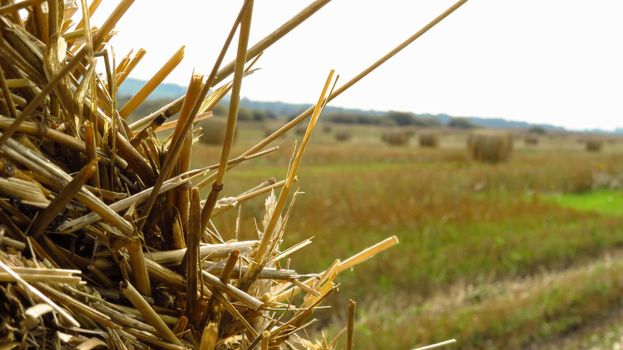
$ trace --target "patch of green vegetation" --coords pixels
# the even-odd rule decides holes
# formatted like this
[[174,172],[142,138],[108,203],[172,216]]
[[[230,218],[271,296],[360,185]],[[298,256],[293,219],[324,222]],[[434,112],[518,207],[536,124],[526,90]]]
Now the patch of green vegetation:
[[563,207],[574,209],[580,211],[585,211],[594,212],[602,214],[619,216],[623,215],[623,192],[611,190],[603,190],[577,194],[567,194],[544,197],[546,198],[554,203]]
[[[304,250],[292,257],[297,265],[313,271],[321,270],[330,264],[334,257],[346,258],[343,252],[348,247],[353,251],[374,243],[393,233],[397,235],[401,243],[377,259],[357,267],[355,273],[346,272],[338,279],[351,298],[364,301],[382,298],[387,291],[409,294],[417,300],[425,299],[440,291],[457,284],[466,283],[476,285],[509,279],[529,276],[543,270],[557,271],[586,262],[617,247],[623,246],[622,229],[615,223],[605,222],[599,217],[588,217],[581,220],[571,220],[567,217],[552,217],[547,220],[536,215],[520,215],[519,217],[502,221],[486,222],[473,221],[460,224],[442,224],[431,222],[416,228],[405,228],[378,232],[362,230],[341,232],[342,238],[338,240],[329,240],[330,232],[318,232],[314,243],[317,248],[316,254],[309,254]],[[374,286],[373,290],[356,288],[361,285]]]

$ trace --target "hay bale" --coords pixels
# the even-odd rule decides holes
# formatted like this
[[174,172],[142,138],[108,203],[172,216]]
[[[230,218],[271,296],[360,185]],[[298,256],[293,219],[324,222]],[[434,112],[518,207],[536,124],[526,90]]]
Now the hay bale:
[[480,131],[469,134],[467,145],[467,150],[473,160],[494,164],[507,161],[511,156],[513,148],[513,142],[512,137],[509,133],[490,131]]
[[297,128],[295,132],[296,134],[296,135],[300,136],[304,136],[306,131],[307,130],[303,127],[304,128]]
[[[235,197],[222,198],[223,181],[237,189],[235,176],[224,176],[238,164],[275,151],[262,142],[238,155],[231,152],[231,136],[222,147],[219,167],[191,169],[192,142],[199,115],[206,116],[210,105],[223,99],[221,83],[239,86],[244,73],[245,52],[263,51],[325,4],[306,8],[286,23],[289,30],[277,30],[248,51],[246,47],[253,5],[245,6],[240,18],[237,58],[209,78],[193,73],[185,96],[129,124],[129,118],[183,59],[183,47],[173,54],[136,94],[121,105],[113,87],[122,83],[143,57],[144,50],[128,54],[113,67],[102,64],[99,53],[112,53],[109,43],[116,25],[133,1],[123,0],[95,33],[90,25],[78,29],[69,18],[79,9],[68,1],[46,1],[45,11],[40,1],[3,1],[0,22],[2,37],[0,80],[6,115],[0,116],[0,270],[4,274],[0,282],[0,335],[7,348],[49,344],[58,350],[92,347],[112,349],[160,349],[233,348],[248,347],[255,338],[262,349],[309,348],[321,343],[302,337],[309,318],[337,287],[336,276],[398,243],[395,235],[317,273],[300,274],[292,267],[282,268],[278,262],[311,242],[305,241],[295,249],[283,248],[286,210],[307,139],[297,148],[284,181],[267,180]],[[233,238],[230,232],[221,238],[218,222],[208,225],[214,216],[240,206],[239,201],[266,195],[263,219],[247,230],[262,230],[260,238],[242,241]],[[203,123],[205,143],[222,144],[226,121],[218,118]],[[229,102],[234,107],[240,103],[239,89],[233,87]],[[71,335],[71,341],[59,341],[58,333]],[[329,96],[326,88],[316,111]],[[287,130],[300,124],[300,120],[287,124]],[[203,201],[201,188],[211,191]],[[174,131],[169,136],[156,134],[164,130]],[[95,65],[107,70],[101,77]],[[350,139],[350,133],[342,133],[339,138]],[[273,192],[281,187],[278,199]],[[177,120],[165,121],[176,114]],[[292,307],[275,313],[287,305]]]
[[539,144],[539,139],[537,136],[529,135],[525,137],[524,140],[525,145],[530,146],[535,146]]
[[590,139],[586,141],[585,147],[588,152],[599,152],[602,150],[603,146],[603,142],[602,140],[594,139]]
[[345,142],[349,141],[352,137],[352,133],[349,131],[341,130],[343,131],[338,131],[336,132],[334,137],[337,142]]
[[410,139],[409,133],[402,131],[390,131],[382,133],[381,140],[385,143],[391,146],[403,146],[407,145]]
[[[221,146],[224,142],[227,125],[226,119],[222,118],[218,118],[214,117],[216,118],[211,118],[205,121],[201,124],[202,130],[202,134],[200,140],[203,143],[210,145],[217,145]],[[234,143],[237,139],[238,135],[238,129],[236,128],[234,135]]]
[[440,138],[438,134],[431,133],[427,133],[419,136],[419,143],[420,147],[427,148],[437,148],[439,145]]
[[331,125],[324,125],[323,124],[322,129],[323,132],[328,134],[331,133],[333,129]]

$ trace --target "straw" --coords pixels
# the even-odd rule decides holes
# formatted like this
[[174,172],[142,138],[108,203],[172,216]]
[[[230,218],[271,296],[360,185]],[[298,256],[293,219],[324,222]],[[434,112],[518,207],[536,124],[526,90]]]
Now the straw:
[[185,46],[181,46],[169,59],[143,86],[120,110],[119,114],[124,118],[128,117],[162,82],[179,64],[183,60]]
[[156,329],[163,338],[177,345],[182,345],[181,341],[180,341],[153,309],[130,283],[124,282],[120,287],[123,294],[141,313],[147,322]]
[[0,268],[2,269],[10,276],[16,281],[25,287],[29,291],[35,295],[48,305],[58,313],[66,320],[71,324],[76,327],[80,327],[80,324],[67,312],[56,304],[46,296],[37,289],[24,280],[20,275],[15,272],[8,266],[0,260]]
[[30,234],[36,238],[39,236],[61,210],[63,210],[69,202],[78,192],[95,171],[97,159],[95,159],[90,161],[56,197],[49,205],[46,209],[39,214],[32,224],[33,230]]
[[232,146],[237,122],[238,110],[240,99],[240,94],[244,72],[244,66],[246,62],[246,52],[249,38],[253,7],[253,0],[245,1],[246,8],[241,12],[242,16],[240,20],[240,33],[238,43],[237,58],[234,71],[234,77],[231,94],[225,136],[221,153],[220,162],[217,174],[211,190],[201,212],[201,228],[202,232],[206,228],[213,209],[218,199],[219,193],[223,187],[223,182],[227,169],[227,165]]

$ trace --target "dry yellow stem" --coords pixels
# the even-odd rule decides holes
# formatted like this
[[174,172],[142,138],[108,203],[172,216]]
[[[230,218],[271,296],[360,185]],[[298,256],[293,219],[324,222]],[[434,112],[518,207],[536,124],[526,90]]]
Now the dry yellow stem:
[[135,308],[141,312],[146,322],[156,329],[161,337],[177,345],[183,345],[177,337],[141,295],[130,283],[124,282],[121,289],[122,294],[126,297]]
[[173,55],[160,69],[152,78],[148,80],[142,88],[120,109],[119,113],[121,117],[125,118],[131,114],[162,82],[177,66],[182,60],[184,56],[184,46],[177,50]]
[[146,50],[142,48],[138,50],[138,51],[132,59],[128,62],[127,66],[123,68],[123,71],[118,73],[116,80],[117,86],[120,86],[128,76],[138,64],[146,54]]
[[122,0],[102,25],[96,36],[93,39],[93,47],[96,51],[109,38],[112,31],[117,23],[129,8],[133,4],[134,0]]
[[129,257],[130,263],[134,277],[134,281],[138,289],[143,295],[147,296],[151,296],[151,285],[148,274],[144,256],[140,239],[137,238],[132,240],[132,242],[128,246]]
[[215,349],[218,338],[218,327],[216,323],[210,322],[204,329],[202,335],[199,350],[211,350]]
[[339,264],[336,271],[338,274],[373,257],[378,254],[394,246],[400,242],[396,236],[392,236],[376,244],[365,249],[353,256],[345,260]]

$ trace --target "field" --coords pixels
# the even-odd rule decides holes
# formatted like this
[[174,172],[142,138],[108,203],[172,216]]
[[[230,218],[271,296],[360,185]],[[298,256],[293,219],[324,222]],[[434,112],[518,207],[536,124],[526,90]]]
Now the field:
[[[542,136],[539,146],[524,146],[522,140],[515,140],[515,153],[508,163],[493,165],[471,162],[465,151],[466,132],[443,131],[439,149],[425,149],[417,146],[417,134],[406,147],[387,146],[380,141],[381,127],[348,127],[353,136],[349,142],[337,143],[333,136],[341,127],[333,126],[329,132],[320,126],[305,157],[298,184],[303,194],[297,197],[286,239],[293,244],[313,236],[313,249],[295,254],[296,265],[310,271],[321,269],[329,265],[334,257],[343,257],[393,234],[402,241],[399,246],[343,276],[340,291],[332,300],[336,315],[346,315],[348,297],[358,301],[358,310],[355,341],[359,348],[408,348],[456,337],[462,349],[537,347],[541,344],[557,344],[583,327],[601,322],[623,305],[620,295],[623,279],[619,272],[623,264],[618,258],[623,242],[622,196],[616,191],[618,176],[623,173],[623,146],[611,142],[601,153],[587,153],[573,135]],[[281,179],[297,135],[293,133],[278,142],[280,150],[267,157],[249,162],[228,175],[224,196],[235,195],[242,190],[269,178]],[[235,151],[241,151],[263,136],[265,126],[243,122]],[[201,145],[192,157],[197,166],[216,162],[218,147]],[[345,323],[343,318],[318,314],[317,318],[336,334]],[[243,203],[241,211],[257,216],[262,212],[263,198]],[[233,237],[235,229],[230,218],[215,222],[223,237]],[[255,236],[254,222],[248,220],[240,223],[240,236]],[[222,216],[237,214],[232,210]]]

